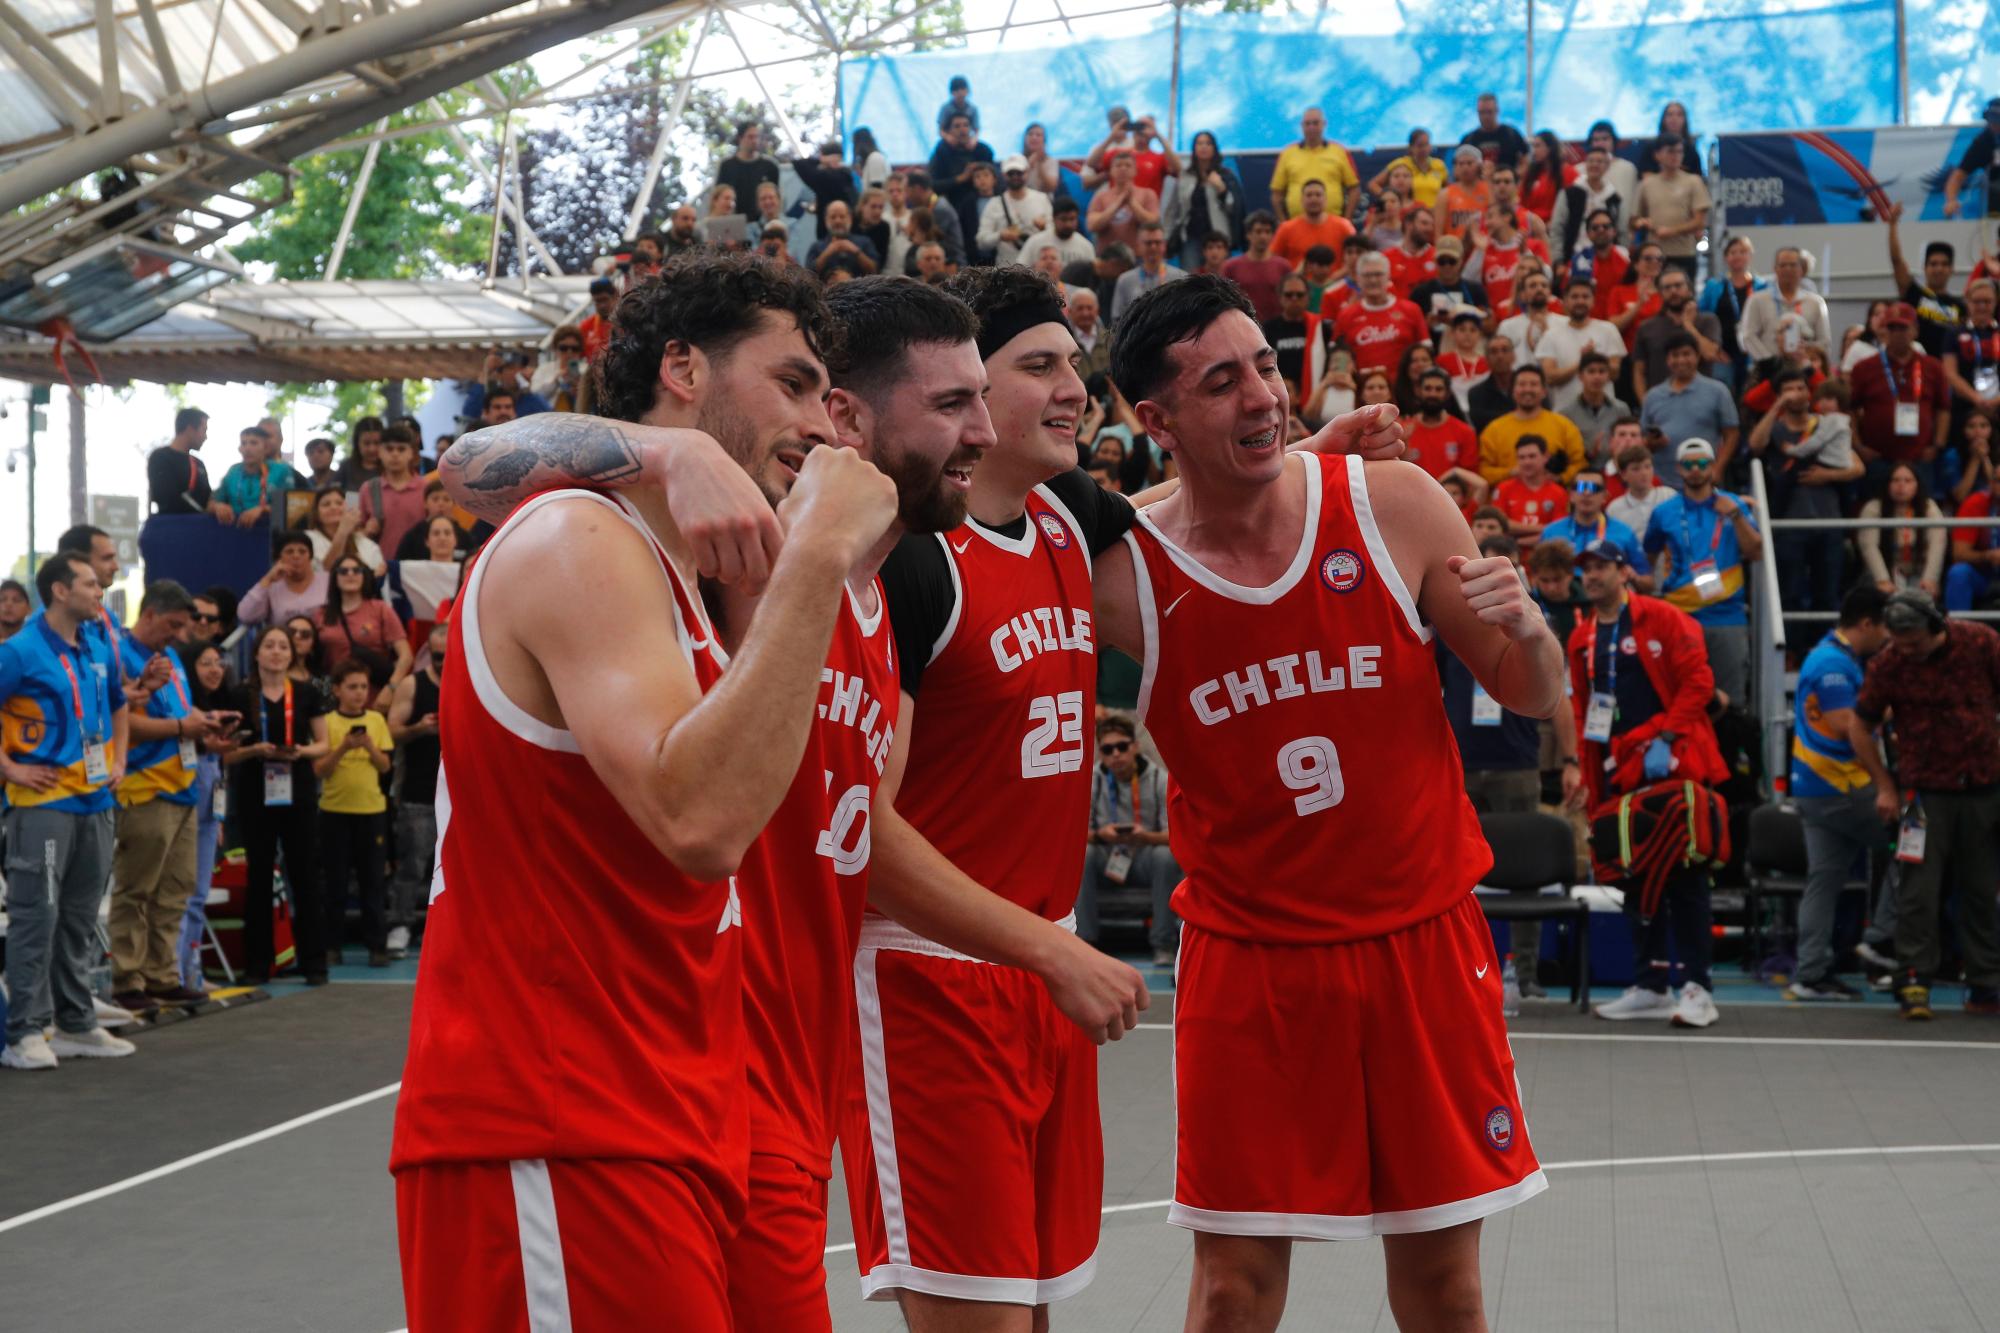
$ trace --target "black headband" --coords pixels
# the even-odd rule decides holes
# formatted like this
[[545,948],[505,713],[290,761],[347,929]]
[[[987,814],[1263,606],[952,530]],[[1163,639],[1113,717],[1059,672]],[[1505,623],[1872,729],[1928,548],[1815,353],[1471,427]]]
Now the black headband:
[[983,322],[977,340],[977,346],[982,361],[987,360],[1021,333],[1045,323],[1056,323],[1069,326],[1062,303],[1053,296],[1045,299],[1033,299],[1009,306],[994,312]]

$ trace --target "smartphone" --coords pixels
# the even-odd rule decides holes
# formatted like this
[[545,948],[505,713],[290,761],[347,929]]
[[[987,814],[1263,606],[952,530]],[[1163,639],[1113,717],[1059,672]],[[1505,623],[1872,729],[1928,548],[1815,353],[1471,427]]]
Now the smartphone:
[[234,743],[240,745],[248,745],[256,743],[256,732],[246,727],[237,731],[233,737]]

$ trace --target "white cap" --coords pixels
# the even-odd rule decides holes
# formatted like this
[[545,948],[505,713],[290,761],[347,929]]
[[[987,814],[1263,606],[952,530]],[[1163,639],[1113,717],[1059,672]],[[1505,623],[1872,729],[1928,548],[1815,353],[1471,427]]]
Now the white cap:
[[1707,440],[1697,437],[1692,437],[1680,443],[1675,452],[1675,462],[1684,462],[1693,459],[1702,459],[1713,461],[1716,456],[1714,446]]
[[1025,172],[1028,168],[1027,158],[1020,154],[1015,154],[1005,158],[1001,165],[1002,174],[1018,171]]

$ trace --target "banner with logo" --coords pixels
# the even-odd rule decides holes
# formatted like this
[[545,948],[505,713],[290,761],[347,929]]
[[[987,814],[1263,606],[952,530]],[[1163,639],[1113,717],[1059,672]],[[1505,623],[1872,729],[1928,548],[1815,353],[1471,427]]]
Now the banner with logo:
[[[1977,126],[1818,130],[1721,135],[1714,193],[1730,227],[1874,224],[1892,203],[1902,203],[1905,222],[1944,222],[1944,181],[1980,130]],[[1984,211],[1985,182],[1980,172],[1964,185],[1959,196],[1967,214],[1975,217]]]

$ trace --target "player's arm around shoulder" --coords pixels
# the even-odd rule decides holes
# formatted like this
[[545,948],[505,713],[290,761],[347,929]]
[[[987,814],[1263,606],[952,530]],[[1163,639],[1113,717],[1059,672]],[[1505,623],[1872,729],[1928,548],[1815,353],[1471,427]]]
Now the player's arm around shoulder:
[[1422,615],[1488,691],[1504,708],[1528,716],[1549,717],[1562,702],[1563,652],[1513,563],[1504,557],[1480,558],[1467,526],[1444,489],[1417,466],[1400,460],[1364,463],[1370,503],[1391,556]]

